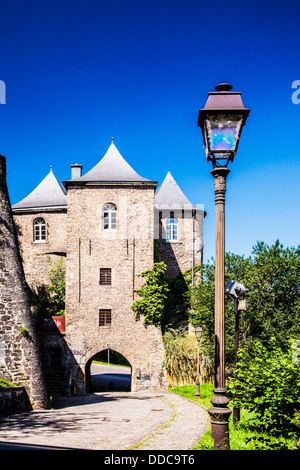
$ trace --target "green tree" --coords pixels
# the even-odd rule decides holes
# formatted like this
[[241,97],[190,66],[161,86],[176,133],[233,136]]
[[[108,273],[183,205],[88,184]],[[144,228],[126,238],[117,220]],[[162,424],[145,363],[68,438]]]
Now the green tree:
[[49,307],[54,313],[52,314],[60,315],[64,314],[65,308],[65,289],[66,285],[65,276],[66,271],[63,267],[63,258],[60,258],[54,267],[49,256],[47,256],[48,263],[51,267],[50,271],[49,276],[50,283],[46,290],[49,295]]
[[246,313],[248,333],[250,337],[259,339],[266,345],[271,337],[275,337],[279,345],[283,350],[287,350],[289,338],[300,338],[300,246],[297,248],[285,248],[277,240],[274,245],[269,246],[260,241],[253,249],[253,257],[251,265],[251,269],[246,272],[244,278],[245,284],[250,290],[248,297],[249,311]]
[[136,289],[135,291],[141,298],[134,302],[131,308],[137,315],[144,314],[144,324],[153,324],[161,328],[164,323],[164,318],[165,307],[169,291],[167,279],[165,275],[166,267],[165,263],[161,262],[159,263],[155,263],[152,269],[142,272],[140,276],[145,277],[145,282],[140,289]]
[[[271,337],[275,337],[280,347],[284,350],[288,347],[289,338],[300,338],[300,248],[285,248],[277,240],[274,245],[270,246],[260,241],[253,249],[252,256],[247,258],[229,253],[225,254],[225,284],[232,278],[243,283],[250,290],[247,296],[247,311],[240,315],[240,345],[247,350],[255,340],[259,339],[263,344],[267,344]],[[200,324],[203,329],[203,345],[208,355],[213,355],[214,345],[214,265],[213,261],[202,266],[201,281],[191,292],[191,299],[190,320],[194,326]],[[234,361],[234,337],[235,323],[233,301],[225,295],[225,331],[226,363],[233,365]]]
[[33,307],[34,316],[46,318],[56,315],[65,315],[65,270],[63,267],[63,258],[60,258],[54,266],[49,256],[47,254],[46,259],[50,266],[50,270],[48,275],[49,279],[49,285],[40,285],[31,290],[31,303]]
[[175,326],[185,320],[188,321],[188,310],[190,305],[189,286],[191,282],[191,269],[181,274],[174,279],[168,279],[165,274],[166,272],[166,264],[163,262],[158,262],[153,264],[153,268],[141,273],[141,276],[146,279],[141,288],[134,291],[141,297],[134,302],[131,308],[137,315],[144,314],[144,324],[153,324],[158,327],[164,332],[170,325]]

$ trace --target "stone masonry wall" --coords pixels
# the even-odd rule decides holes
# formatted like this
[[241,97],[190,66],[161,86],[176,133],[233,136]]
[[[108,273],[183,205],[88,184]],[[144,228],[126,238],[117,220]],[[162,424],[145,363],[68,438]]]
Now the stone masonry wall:
[[[35,211],[29,212],[14,212],[14,219],[17,231],[19,246],[23,264],[26,280],[30,287],[41,285],[46,285],[50,282],[48,276],[50,269],[48,261],[47,263],[46,255],[50,256],[51,261],[55,266],[59,258],[66,256],[67,242],[66,238],[67,234],[67,209],[61,210],[51,210],[39,212]],[[45,242],[34,242],[33,237],[33,226],[34,220],[41,217],[46,221],[46,238]]]
[[[137,275],[153,266],[153,212],[154,188],[146,188],[142,186],[74,186],[68,188],[68,235],[66,313],[66,339],[69,350],[69,366],[70,376],[69,380],[76,384],[77,391],[85,391],[85,383],[86,366],[95,354],[108,347],[124,355],[132,367],[132,390],[167,386],[162,366],[164,351],[161,332],[154,326],[144,326],[142,318],[137,321],[131,308],[136,295],[133,291],[143,282]],[[117,231],[102,231],[102,206],[107,203],[117,204]],[[112,268],[112,285],[99,285],[100,268]],[[111,309],[112,317],[110,325],[99,326],[99,309]]]
[[24,272],[22,266],[17,240],[6,183],[6,160],[4,156],[0,156],[0,273],[0,376],[13,382],[21,382],[27,391],[33,408],[44,408],[47,404],[47,400],[36,334],[30,312],[30,306],[26,288]]
[[16,413],[20,413],[25,412],[33,410],[32,409],[25,387],[7,387],[5,388],[0,388],[0,416],[5,416]]

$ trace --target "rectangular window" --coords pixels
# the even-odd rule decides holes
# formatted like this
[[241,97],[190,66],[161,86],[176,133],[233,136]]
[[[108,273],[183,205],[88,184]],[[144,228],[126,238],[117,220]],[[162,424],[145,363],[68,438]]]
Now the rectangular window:
[[169,241],[178,241],[178,220],[173,218],[167,220],[166,229],[166,240]]
[[46,223],[44,219],[42,218],[37,218],[39,219],[35,219],[33,225],[33,241],[36,242],[45,242],[46,240]]
[[115,213],[111,214],[111,228],[112,230],[116,230],[117,228],[117,215],[118,214]]
[[100,268],[100,285],[111,285],[112,281],[111,274],[111,268]]
[[100,309],[99,312],[99,326],[102,326],[111,325],[111,309]]
[[104,230],[108,230],[109,228],[109,214],[108,212],[104,212],[103,215],[103,226]]

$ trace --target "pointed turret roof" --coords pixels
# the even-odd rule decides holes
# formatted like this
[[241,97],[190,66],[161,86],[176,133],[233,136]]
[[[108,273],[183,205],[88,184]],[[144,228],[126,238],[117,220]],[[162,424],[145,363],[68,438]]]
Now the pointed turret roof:
[[126,161],[122,156],[116,147],[113,142],[112,142],[103,158],[99,161],[100,162],[84,175],[72,181],[85,182],[149,182],[149,180],[140,176],[135,171]]
[[29,195],[19,202],[12,206],[13,210],[46,209],[53,208],[61,208],[67,206],[67,198],[66,193],[57,180],[53,173],[52,168],[48,174],[42,181]]
[[154,204],[156,209],[193,209],[194,207],[182,191],[171,174],[172,173],[168,172],[162,184],[157,190],[155,194]]

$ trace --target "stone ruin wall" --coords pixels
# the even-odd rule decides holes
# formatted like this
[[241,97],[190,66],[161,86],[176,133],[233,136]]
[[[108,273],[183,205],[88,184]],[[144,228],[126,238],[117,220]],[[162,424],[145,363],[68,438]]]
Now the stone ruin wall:
[[26,389],[33,408],[44,408],[47,404],[47,400],[36,334],[30,311],[29,299],[25,281],[25,277],[19,252],[16,234],[6,182],[6,159],[1,154],[0,159],[0,276],[0,377],[13,382],[21,382]]

